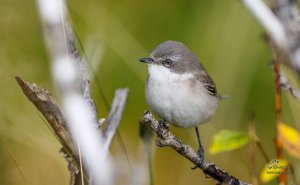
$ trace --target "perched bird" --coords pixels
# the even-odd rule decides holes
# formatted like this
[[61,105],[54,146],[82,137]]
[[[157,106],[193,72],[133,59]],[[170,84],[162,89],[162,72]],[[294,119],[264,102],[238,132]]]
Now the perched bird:
[[145,89],[146,99],[152,111],[163,120],[159,121],[162,125],[165,121],[178,127],[187,128],[194,127],[198,138],[199,148],[198,153],[202,162],[204,158],[204,151],[201,142],[197,126],[201,124],[209,121],[214,114],[216,110],[218,102],[218,96],[215,84],[202,65],[199,60],[186,46],[179,42],[175,41],[166,41],[156,47],[151,53],[149,57],[138,59],[140,61],[148,64],[148,76]]

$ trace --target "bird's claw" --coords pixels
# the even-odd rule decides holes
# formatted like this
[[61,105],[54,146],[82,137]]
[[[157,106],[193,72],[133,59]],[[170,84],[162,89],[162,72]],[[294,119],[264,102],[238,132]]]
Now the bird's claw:
[[197,156],[198,155],[200,159],[199,163],[195,166],[190,169],[194,170],[201,166],[204,160],[204,151],[203,147],[200,147],[197,152]]
[[162,129],[164,129],[169,130],[170,126],[164,119],[162,119],[159,121],[158,130],[160,134],[159,134],[161,138],[162,133]]

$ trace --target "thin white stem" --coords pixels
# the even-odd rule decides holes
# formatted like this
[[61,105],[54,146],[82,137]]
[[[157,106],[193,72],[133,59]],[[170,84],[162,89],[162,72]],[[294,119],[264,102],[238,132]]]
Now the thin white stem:
[[280,21],[269,8],[262,0],[242,0],[242,1],[245,5],[261,24],[268,33],[277,46],[281,49],[285,51],[287,50],[288,44],[287,38],[284,27]]
[[80,68],[75,58],[70,53],[68,45],[67,47],[68,42],[65,31],[66,31],[65,26],[67,21],[66,16],[67,14],[64,0],[38,0],[39,8],[44,26],[44,35],[47,42],[48,50],[52,60],[52,74],[56,85],[57,85],[61,99],[63,112],[74,141],[78,141],[84,164],[92,178],[93,184],[97,185],[101,185],[103,184],[108,185],[112,184],[112,180],[111,165],[109,159],[103,152],[104,139],[95,125],[96,124],[94,112],[90,108],[90,106],[87,101],[83,98],[81,87],[82,77],[80,74]]

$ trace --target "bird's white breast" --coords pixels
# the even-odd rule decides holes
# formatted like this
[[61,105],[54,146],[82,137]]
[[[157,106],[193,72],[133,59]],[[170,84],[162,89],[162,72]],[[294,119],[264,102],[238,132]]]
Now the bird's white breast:
[[194,78],[193,74],[180,74],[172,72],[167,68],[159,65],[151,64],[147,66],[149,74],[146,86],[146,97],[147,101],[151,108],[154,113],[168,122],[174,124],[175,126],[187,128],[196,126],[202,123],[207,122],[211,118],[215,111],[217,107],[217,98],[208,94],[207,91],[200,82],[196,80],[191,80]]

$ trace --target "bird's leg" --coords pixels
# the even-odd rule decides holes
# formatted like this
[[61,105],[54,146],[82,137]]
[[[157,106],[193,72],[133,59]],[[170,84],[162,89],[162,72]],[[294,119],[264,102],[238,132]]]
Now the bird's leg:
[[197,137],[199,148],[197,152],[198,155],[200,159],[200,161],[198,165],[192,168],[192,169],[196,169],[197,167],[201,166],[202,162],[203,164],[204,158],[204,149],[201,143],[200,135],[198,129],[198,127],[195,127],[195,129]]

